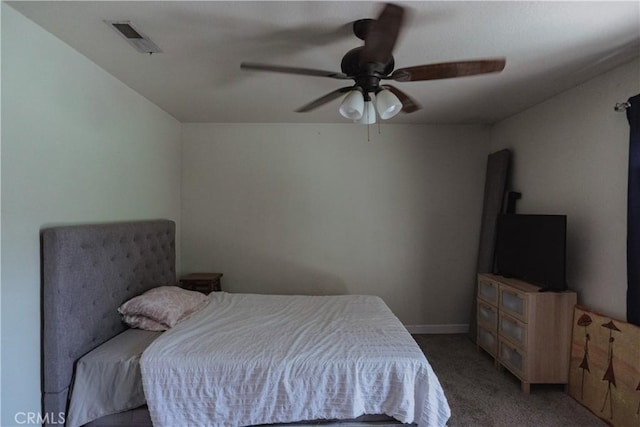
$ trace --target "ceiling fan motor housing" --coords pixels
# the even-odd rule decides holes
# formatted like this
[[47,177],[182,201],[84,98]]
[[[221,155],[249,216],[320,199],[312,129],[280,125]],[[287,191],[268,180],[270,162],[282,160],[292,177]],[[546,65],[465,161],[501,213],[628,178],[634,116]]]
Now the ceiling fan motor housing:
[[365,93],[375,92],[379,85],[380,80],[392,72],[394,68],[394,59],[391,55],[386,63],[376,63],[370,62],[362,64],[360,58],[364,47],[357,47],[347,52],[343,57],[341,63],[341,69],[344,74],[355,80],[357,86],[361,87]]

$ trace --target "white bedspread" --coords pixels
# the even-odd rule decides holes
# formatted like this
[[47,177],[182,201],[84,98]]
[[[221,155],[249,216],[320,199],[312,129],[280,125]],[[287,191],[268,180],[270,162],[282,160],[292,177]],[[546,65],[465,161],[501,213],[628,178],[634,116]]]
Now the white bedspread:
[[210,294],[211,303],[200,312],[161,335],[144,352],[141,361],[144,390],[154,427],[197,426],[236,426],[320,419],[352,419],[364,414],[386,414],[402,422],[431,427],[444,426],[450,415],[450,409],[439,382],[422,352],[407,331],[380,298],[372,296],[287,296],[219,293]]

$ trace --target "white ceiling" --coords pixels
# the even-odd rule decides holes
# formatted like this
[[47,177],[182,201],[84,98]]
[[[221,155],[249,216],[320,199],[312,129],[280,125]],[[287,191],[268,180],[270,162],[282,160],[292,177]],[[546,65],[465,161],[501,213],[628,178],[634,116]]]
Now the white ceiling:
[[[13,7],[70,45],[126,84],[182,122],[209,122],[348,123],[337,112],[339,99],[309,113],[294,113],[295,109],[339,87],[345,86],[344,81],[325,78],[239,70],[240,62],[247,61],[339,71],[341,58],[347,51],[363,43],[352,34],[350,23],[358,19],[376,17],[382,5],[376,2],[310,1],[293,2],[199,1],[143,1],[139,2],[52,1],[48,2],[8,2]],[[433,81],[395,83],[423,106],[418,112],[396,116],[391,123],[492,123],[521,111],[640,55],[640,1],[558,2],[417,1],[400,3],[410,11],[394,52],[396,68],[433,63],[483,58],[506,57],[507,65],[503,73]],[[163,53],[151,55],[138,53],[103,20],[128,20],[162,49]]]

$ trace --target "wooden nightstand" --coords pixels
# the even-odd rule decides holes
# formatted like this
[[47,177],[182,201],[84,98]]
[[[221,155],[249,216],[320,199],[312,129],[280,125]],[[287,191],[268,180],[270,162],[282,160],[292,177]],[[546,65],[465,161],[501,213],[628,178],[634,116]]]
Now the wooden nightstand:
[[211,292],[222,291],[220,280],[223,275],[222,273],[192,273],[181,277],[180,280],[180,286],[186,289],[201,292],[207,294]]

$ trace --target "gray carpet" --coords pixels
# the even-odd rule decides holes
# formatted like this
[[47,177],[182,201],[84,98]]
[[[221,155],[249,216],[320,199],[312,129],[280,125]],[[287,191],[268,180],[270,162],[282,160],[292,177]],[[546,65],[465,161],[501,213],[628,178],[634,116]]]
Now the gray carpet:
[[532,385],[530,395],[521,394],[519,381],[506,370],[499,371],[494,368],[493,359],[483,351],[478,352],[474,343],[464,334],[456,335],[413,335],[426,355],[442,385],[453,413],[448,423],[449,427],[470,426],[520,427],[587,426],[603,426],[607,425],[563,391],[563,387],[556,385]]

